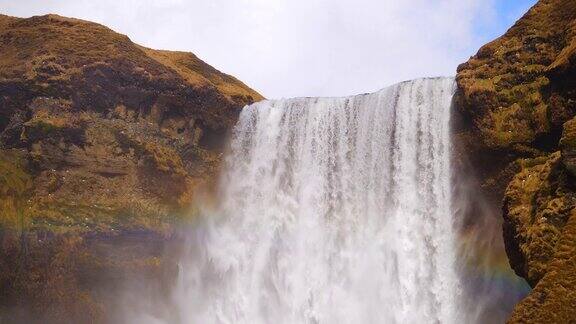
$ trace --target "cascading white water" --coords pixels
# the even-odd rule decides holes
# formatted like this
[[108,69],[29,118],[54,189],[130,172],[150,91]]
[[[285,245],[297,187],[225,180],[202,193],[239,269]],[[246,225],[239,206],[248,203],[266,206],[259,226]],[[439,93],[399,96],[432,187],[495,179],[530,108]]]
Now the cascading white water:
[[451,210],[449,121],[454,82],[450,77],[405,82],[371,94],[340,98],[305,98],[265,101],[245,107],[235,128],[220,188],[222,205],[216,214],[207,215],[195,228],[191,257],[183,261],[176,296],[180,322],[191,323],[460,323],[459,307],[460,285],[456,269],[456,251],[454,222]]

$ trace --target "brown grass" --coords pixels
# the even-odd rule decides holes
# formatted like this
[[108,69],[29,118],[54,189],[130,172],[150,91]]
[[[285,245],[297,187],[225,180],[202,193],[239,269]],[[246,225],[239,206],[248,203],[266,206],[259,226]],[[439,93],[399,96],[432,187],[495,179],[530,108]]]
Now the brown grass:
[[105,26],[82,20],[52,15],[36,16],[24,19],[0,15],[0,79],[20,78],[23,74],[27,79],[34,79],[40,74],[49,74],[51,78],[59,78],[68,79],[87,65],[99,62],[110,62],[116,60],[129,61],[139,68],[155,76],[172,73],[176,73],[192,86],[213,86],[230,99],[237,97],[249,97],[256,101],[262,99],[262,96],[235,78],[220,72],[204,62],[191,53],[154,50],[137,45],[126,36],[115,32]]

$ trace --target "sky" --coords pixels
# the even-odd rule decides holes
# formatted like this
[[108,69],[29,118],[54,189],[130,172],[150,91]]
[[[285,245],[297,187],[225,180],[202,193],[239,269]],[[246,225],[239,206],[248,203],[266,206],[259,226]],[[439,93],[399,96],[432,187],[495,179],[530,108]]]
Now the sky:
[[136,43],[158,49],[190,51],[221,71],[233,75],[268,98],[283,98],[305,96],[340,96],[371,92],[401,81],[421,77],[454,75],[457,65],[465,61],[487,42],[504,33],[537,0],[97,0],[0,0],[0,13],[21,17],[53,13],[98,22],[128,36]]

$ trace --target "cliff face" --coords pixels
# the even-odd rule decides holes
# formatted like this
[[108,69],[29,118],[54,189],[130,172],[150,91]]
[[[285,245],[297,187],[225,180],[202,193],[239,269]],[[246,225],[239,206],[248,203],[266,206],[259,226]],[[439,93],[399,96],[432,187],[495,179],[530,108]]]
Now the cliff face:
[[465,125],[457,130],[457,139],[472,159],[485,191],[495,204],[503,200],[504,238],[511,266],[517,274],[525,278],[534,289],[529,296],[516,307],[510,319],[510,323],[540,323],[545,322],[564,323],[576,321],[576,262],[575,224],[576,220],[576,118],[576,15],[576,2],[569,0],[542,0],[514,25],[506,34],[481,48],[475,56],[458,68],[456,105]]
[[42,318],[44,322],[82,322],[105,321],[111,304],[106,302],[104,285],[113,286],[127,277],[169,278],[175,266],[164,251],[171,240],[175,224],[188,214],[193,196],[203,188],[209,188],[220,162],[222,146],[227,132],[235,122],[242,106],[263,98],[234,77],[219,72],[190,53],[162,51],[145,48],[131,42],[127,37],[95,23],[52,15],[22,19],[0,15],[0,157],[0,319],[32,321]]

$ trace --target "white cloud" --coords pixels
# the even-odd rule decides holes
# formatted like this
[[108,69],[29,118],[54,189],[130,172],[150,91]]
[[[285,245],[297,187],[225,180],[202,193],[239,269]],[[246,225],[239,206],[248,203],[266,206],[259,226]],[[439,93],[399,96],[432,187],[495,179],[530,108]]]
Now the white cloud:
[[192,51],[210,64],[237,77],[270,98],[298,96],[322,96],[345,95],[373,91],[396,82],[417,77],[455,74],[456,66],[475,52],[486,40],[475,32],[475,26],[491,20],[495,0],[208,0],[127,0],[123,1],[115,0],[24,0],[14,1],[0,0],[0,11],[10,15],[27,16],[52,12],[99,22],[129,36],[136,42],[149,47]]

